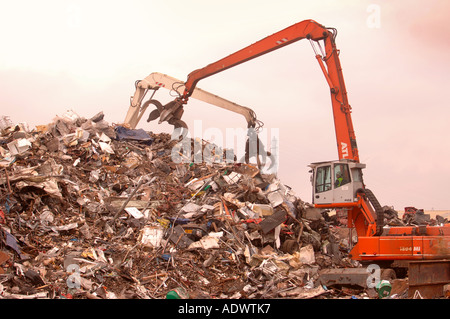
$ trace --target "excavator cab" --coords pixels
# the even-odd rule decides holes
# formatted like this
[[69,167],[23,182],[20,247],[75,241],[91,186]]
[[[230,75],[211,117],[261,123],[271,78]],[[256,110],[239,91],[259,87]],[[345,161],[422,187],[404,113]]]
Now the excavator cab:
[[362,176],[362,169],[365,168],[365,164],[343,159],[334,161],[313,163],[308,166],[313,169],[309,172],[312,173],[311,180],[313,187],[313,198],[312,202],[315,204],[333,204],[357,202],[358,200],[356,193],[359,190],[364,188]]

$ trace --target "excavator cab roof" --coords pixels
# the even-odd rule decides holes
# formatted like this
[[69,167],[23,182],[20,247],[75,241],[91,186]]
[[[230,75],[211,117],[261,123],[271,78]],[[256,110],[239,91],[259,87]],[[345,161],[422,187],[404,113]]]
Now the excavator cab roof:
[[342,163],[347,163],[352,168],[361,168],[361,169],[366,167],[366,164],[365,164],[348,159],[343,159],[339,160],[327,161],[316,162],[309,164],[308,167],[314,168],[318,166],[321,166],[325,164]]

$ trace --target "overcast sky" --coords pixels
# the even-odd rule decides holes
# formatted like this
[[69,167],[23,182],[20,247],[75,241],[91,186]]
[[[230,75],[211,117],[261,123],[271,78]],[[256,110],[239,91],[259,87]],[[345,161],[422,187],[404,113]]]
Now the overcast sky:
[[[448,57],[450,46],[450,1],[391,0],[293,1],[240,0],[216,1],[208,0],[120,1],[70,1],[66,0],[16,1],[2,1],[0,5],[0,30],[2,45],[0,56],[1,114],[9,116],[14,123],[25,122],[31,126],[50,123],[54,117],[70,109],[87,119],[102,110],[108,123],[119,123],[125,119],[135,82],[153,72],[162,72],[184,81],[189,73],[302,20],[311,19],[338,30],[337,42],[346,83],[361,160],[367,167],[364,171],[365,185],[374,192],[382,205],[389,205],[401,211],[406,206],[428,209],[450,209],[450,111],[448,99],[450,63]],[[280,153],[279,176],[282,182],[292,187],[298,196],[311,203],[311,187],[307,165],[312,162],[337,159],[337,153],[329,90],[309,43],[304,40],[198,82],[198,87],[253,109],[267,130],[279,129]],[[185,108],[184,120],[191,126],[194,120],[202,120],[202,128],[235,128],[247,126],[242,116],[191,100]],[[144,119],[138,126],[148,131],[171,133],[171,125],[148,124]],[[155,97],[166,101],[168,92],[160,90]]]

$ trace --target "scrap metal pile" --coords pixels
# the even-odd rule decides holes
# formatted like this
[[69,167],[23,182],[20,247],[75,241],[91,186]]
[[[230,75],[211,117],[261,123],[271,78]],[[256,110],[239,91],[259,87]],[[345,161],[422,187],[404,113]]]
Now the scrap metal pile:
[[[25,124],[9,125],[6,118],[2,117],[0,192],[0,298],[167,298],[172,295],[185,298],[331,298],[343,293],[318,284],[318,270],[325,268],[359,266],[346,255],[352,240],[327,213],[311,207],[300,199],[274,175],[264,175],[254,165],[238,163],[176,163],[171,160],[171,152],[176,143],[169,134],[157,134],[109,124],[101,112],[88,120],[72,112],[68,112],[47,125],[38,126],[30,131]],[[205,147],[209,142],[192,140]]]

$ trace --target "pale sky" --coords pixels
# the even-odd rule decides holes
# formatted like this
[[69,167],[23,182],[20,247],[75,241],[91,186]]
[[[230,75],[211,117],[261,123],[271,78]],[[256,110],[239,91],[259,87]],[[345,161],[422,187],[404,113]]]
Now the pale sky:
[[[366,186],[374,192],[381,204],[401,210],[406,206],[428,209],[450,209],[450,164],[450,110],[447,96],[450,86],[448,53],[450,49],[450,1],[393,0],[291,1],[242,0],[214,1],[210,0],[118,1],[70,1],[66,0],[16,1],[2,1],[0,5],[0,31],[2,46],[0,55],[1,115],[9,116],[14,123],[25,122],[31,126],[50,123],[55,116],[71,109],[86,119],[103,110],[107,122],[120,123],[125,119],[135,82],[153,72],[161,72],[184,81],[189,73],[302,20],[311,19],[338,30],[337,43],[348,93],[361,161],[367,165],[364,176]],[[337,159],[337,153],[329,90],[309,43],[303,40],[198,82],[199,87],[232,101],[252,108],[268,130],[279,129],[280,153],[279,177],[283,183],[292,187],[297,195],[305,201],[311,202],[311,187],[307,164],[314,162]],[[190,125],[196,120],[202,120],[202,127],[232,128],[245,127],[246,123],[241,116],[192,100],[185,107],[184,120]],[[142,121],[138,125],[148,131],[171,133],[171,126]],[[168,101],[168,91],[159,91],[155,98]]]

